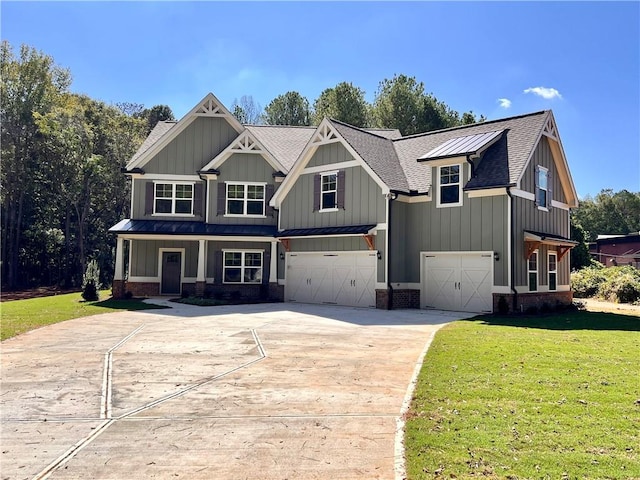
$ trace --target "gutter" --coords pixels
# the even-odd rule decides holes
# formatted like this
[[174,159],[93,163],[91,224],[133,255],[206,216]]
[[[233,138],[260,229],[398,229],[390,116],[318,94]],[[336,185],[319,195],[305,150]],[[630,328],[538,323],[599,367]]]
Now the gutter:
[[512,186],[507,186],[506,191],[509,198],[510,206],[510,233],[509,231],[511,247],[510,250],[511,255],[510,264],[510,278],[509,285],[513,295],[512,309],[514,313],[517,312],[517,307],[518,293],[514,286],[515,278],[515,240],[514,217],[514,203],[511,191]]

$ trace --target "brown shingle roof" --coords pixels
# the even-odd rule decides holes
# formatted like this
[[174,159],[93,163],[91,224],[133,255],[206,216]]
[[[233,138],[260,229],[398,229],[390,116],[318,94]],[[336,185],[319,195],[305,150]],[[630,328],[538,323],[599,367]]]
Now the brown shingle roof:
[[245,128],[251,132],[263,145],[282,165],[285,169],[285,174],[289,171],[317,128],[313,127],[281,126],[257,125],[245,125]]
[[145,152],[161,138],[166,133],[178,122],[174,121],[159,121],[152,130],[148,136],[133,156],[129,162],[129,164],[134,162]]

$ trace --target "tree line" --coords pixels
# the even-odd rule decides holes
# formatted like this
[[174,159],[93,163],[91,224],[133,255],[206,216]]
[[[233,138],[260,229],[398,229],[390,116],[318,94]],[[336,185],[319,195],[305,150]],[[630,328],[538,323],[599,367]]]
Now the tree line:
[[[71,71],[57,65],[49,55],[25,45],[16,52],[6,40],[0,48],[0,147],[1,283],[4,290],[41,286],[79,287],[90,260],[98,261],[101,284],[110,285],[113,276],[115,239],[107,230],[130,213],[130,183],[121,171],[159,120],[175,120],[169,105],[157,105],[147,109],[141,104],[124,102],[111,105],[71,91]],[[423,83],[405,74],[381,81],[372,104],[366,103],[363,90],[346,81],[325,89],[312,104],[297,92],[287,92],[274,98],[264,110],[248,95],[231,104],[231,111],[241,122],[292,125],[315,125],[326,116],[360,127],[398,128],[403,135],[483,121],[471,112],[460,114],[426,92]],[[626,233],[640,230],[640,194],[606,190],[593,199],[587,198],[572,215],[572,221],[582,226],[587,240],[600,233]]]
[[308,99],[296,91],[289,91],[273,99],[264,109],[250,96],[244,96],[232,102],[231,111],[241,123],[303,126],[318,125],[325,116],[362,128],[373,127],[398,129],[402,135],[407,135],[485,121],[485,116],[477,117],[472,111],[460,113],[452,109],[433,95],[425,91],[424,83],[406,75],[400,74],[380,82],[373,103],[369,104],[365,98],[365,91],[349,82],[343,82],[322,91],[317,99],[311,104]]

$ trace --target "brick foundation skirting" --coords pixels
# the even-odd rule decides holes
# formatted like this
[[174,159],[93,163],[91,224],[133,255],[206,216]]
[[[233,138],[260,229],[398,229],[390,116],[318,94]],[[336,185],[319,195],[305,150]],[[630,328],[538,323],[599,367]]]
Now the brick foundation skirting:
[[420,291],[412,289],[396,289],[392,290],[388,289],[378,289],[376,292],[376,308],[389,310],[390,309],[395,309],[420,308]]
[[[284,287],[275,283],[254,285],[244,284],[238,284],[234,285],[226,284],[207,284],[204,282],[198,282],[194,283],[182,283],[182,296],[195,296],[213,298],[254,301],[257,300],[265,301],[280,302],[284,300]],[[127,292],[130,292],[132,296],[139,297],[160,296],[160,284],[149,282],[134,282],[114,281],[113,288],[113,295],[122,295],[115,298],[124,298]],[[181,295],[175,294],[174,298]]]
[[514,309],[514,294],[503,294],[493,293],[493,307],[494,313],[512,313],[543,312],[546,310],[551,311],[559,307],[571,305],[573,301],[573,291],[564,291],[562,292],[547,292],[519,293],[517,296],[517,301]]
[[140,297],[159,296],[160,283],[142,282],[126,282],[125,287],[125,292],[131,292],[132,296],[136,297]]
[[126,293],[124,280],[113,280],[112,287],[112,297],[116,299],[121,299],[125,298],[125,293]]

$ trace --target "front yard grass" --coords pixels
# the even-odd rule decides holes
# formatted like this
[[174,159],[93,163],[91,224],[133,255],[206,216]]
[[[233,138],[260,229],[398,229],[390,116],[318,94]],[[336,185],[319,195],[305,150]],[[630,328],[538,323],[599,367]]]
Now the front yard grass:
[[[67,294],[4,302],[0,303],[0,340],[4,340],[19,334],[44,326],[75,318],[122,310],[142,310],[167,307],[147,304],[139,300],[116,300],[109,298],[103,301],[89,302],[83,301],[80,293]],[[107,289],[100,292],[100,298],[107,298],[110,293]]]
[[640,479],[640,318],[606,313],[574,312],[540,317],[484,317],[452,323],[438,332],[427,354],[407,417],[405,439],[408,479],[452,478],[559,479]]

